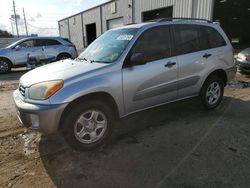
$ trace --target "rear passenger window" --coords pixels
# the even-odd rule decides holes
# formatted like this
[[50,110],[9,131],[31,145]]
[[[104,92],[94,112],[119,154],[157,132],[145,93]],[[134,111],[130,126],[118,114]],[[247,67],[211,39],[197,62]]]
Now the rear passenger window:
[[35,46],[37,47],[46,46],[46,40],[44,39],[35,39]]
[[184,54],[195,52],[200,50],[199,45],[199,26],[193,25],[176,25],[172,28],[174,28],[174,39],[175,43],[174,47],[175,55],[179,55]]
[[216,48],[219,47],[227,45],[224,39],[218,31],[217,31],[213,28],[205,26],[202,26],[201,29],[200,40],[201,44],[201,48],[204,49]]
[[146,57],[146,61],[148,62],[158,60],[172,56],[171,55],[171,48],[170,31],[169,27],[158,27],[145,31],[142,35],[137,41],[133,49],[132,48],[132,53],[143,53]]
[[36,39],[35,42],[35,46],[39,47],[42,46],[48,46],[55,45],[59,45],[62,44],[57,41],[58,40],[48,39]]

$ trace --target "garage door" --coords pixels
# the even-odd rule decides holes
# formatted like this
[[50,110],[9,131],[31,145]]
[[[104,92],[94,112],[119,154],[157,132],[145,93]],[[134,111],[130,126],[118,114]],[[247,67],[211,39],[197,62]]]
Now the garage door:
[[115,18],[117,19],[108,20],[107,23],[107,28],[108,30],[111,29],[123,26],[124,25],[123,20],[123,18]]
[[233,44],[234,48],[241,49],[242,49],[246,48],[250,46],[250,23],[249,25],[250,17],[250,1],[248,0],[236,0],[238,1],[232,0],[225,1],[220,0],[216,0],[214,4],[213,19],[213,21],[220,22],[221,25]]

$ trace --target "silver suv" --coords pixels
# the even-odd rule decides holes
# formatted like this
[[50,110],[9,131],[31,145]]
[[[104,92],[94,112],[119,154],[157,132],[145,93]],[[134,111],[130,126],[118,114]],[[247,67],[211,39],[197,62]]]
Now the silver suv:
[[69,144],[76,149],[89,150],[101,145],[107,141],[111,134],[114,126],[118,119],[135,112],[187,98],[199,96],[204,106],[208,109],[215,109],[222,101],[224,89],[228,82],[234,78],[236,70],[233,58],[233,49],[226,35],[218,24],[203,20],[191,20],[179,19],[167,20],[164,19],[152,22],[126,26],[108,31],[96,40],[75,60],[65,60],[41,67],[27,73],[21,77],[19,89],[15,91],[13,95],[16,105],[19,119],[26,127],[37,130],[45,134],[54,133],[61,130]]
[[10,71],[12,67],[21,67],[29,65],[29,58],[34,58],[38,63],[44,61],[48,59],[51,61],[59,60],[69,58],[77,58],[77,52],[75,46],[68,39],[59,37],[30,37],[28,38],[22,39],[16,42],[5,48],[0,49],[0,73],[6,73]]

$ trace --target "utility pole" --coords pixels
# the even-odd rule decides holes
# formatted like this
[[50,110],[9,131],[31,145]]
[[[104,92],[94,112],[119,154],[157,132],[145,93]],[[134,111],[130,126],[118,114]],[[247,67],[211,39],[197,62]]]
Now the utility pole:
[[13,0],[13,5],[14,15],[16,27],[17,35],[17,37],[19,37],[19,33],[18,29],[17,18],[15,6],[15,1]]
[[9,18],[11,24],[12,32],[13,37],[15,35],[14,32],[13,23],[13,19],[11,18]]
[[28,32],[26,20],[24,8],[23,9],[23,13],[25,25],[26,32],[26,36],[28,36]]
[[12,33],[14,37],[14,34],[13,23],[11,22]]

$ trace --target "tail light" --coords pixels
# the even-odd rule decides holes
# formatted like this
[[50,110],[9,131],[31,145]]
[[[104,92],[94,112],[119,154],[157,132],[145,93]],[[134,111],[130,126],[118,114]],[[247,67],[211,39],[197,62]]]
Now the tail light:
[[74,44],[70,44],[67,46],[72,47],[76,50],[74,51],[77,51],[76,46]]
[[237,54],[236,50],[233,48],[232,50],[233,58],[236,58]]

